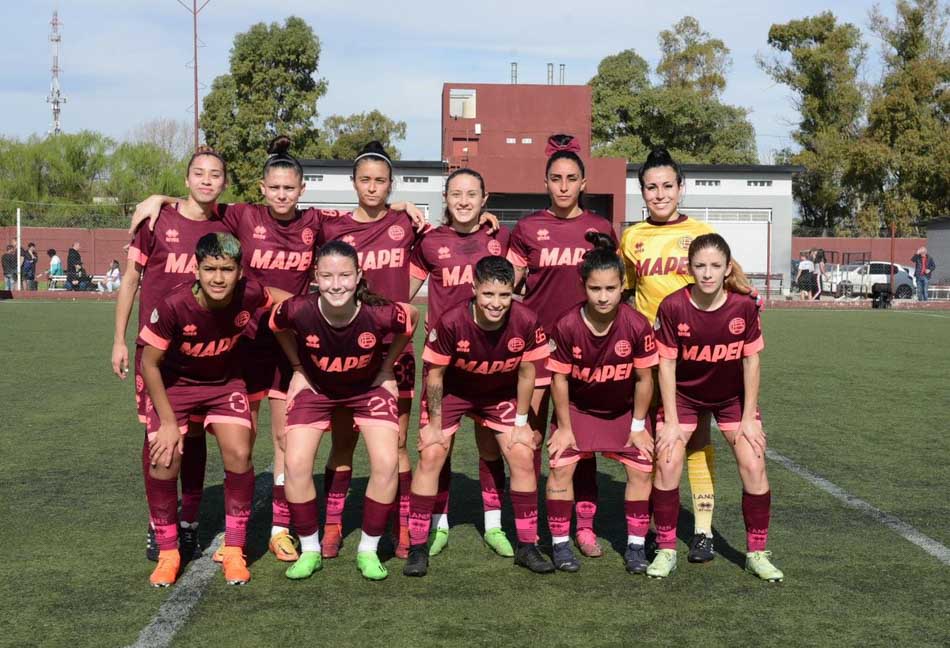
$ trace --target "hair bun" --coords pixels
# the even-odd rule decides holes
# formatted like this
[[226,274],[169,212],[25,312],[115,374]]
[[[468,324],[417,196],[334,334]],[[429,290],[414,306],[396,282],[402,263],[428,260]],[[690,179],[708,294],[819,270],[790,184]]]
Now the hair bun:
[[292,141],[287,135],[279,135],[272,139],[267,149],[268,154],[275,155],[287,155],[292,145]]
[[648,155],[646,162],[647,166],[673,166],[673,161],[672,156],[666,147],[660,146],[652,149]]
[[390,156],[382,144],[382,143],[377,140],[372,140],[363,146],[358,155],[358,156],[367,155],[367,154],[380,157],[388,161],[392,159]]
[[585,239],[593,245],[595,249],[604,249],[613,252],[617,251],[617,246],[613,239],[608,235],[604,233],[596,231],[590,231],[585,234]]

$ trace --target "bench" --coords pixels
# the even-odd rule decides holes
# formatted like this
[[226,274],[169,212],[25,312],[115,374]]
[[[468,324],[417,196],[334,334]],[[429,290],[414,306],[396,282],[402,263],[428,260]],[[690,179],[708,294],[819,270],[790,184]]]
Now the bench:
[[[53,275],[49,277],[49,282],[47,288],[48,291],[67,291],[66,285],[67,279],[66,275]],[[93,275],[91,278],[92,282],[98,289],[108,281],[106,275]]]

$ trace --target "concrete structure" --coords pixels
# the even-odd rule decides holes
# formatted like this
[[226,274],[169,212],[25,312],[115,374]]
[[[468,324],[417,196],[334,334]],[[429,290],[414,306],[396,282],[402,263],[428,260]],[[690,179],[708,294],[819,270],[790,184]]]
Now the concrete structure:
[[926,245],[928,252],[934,259],[936,266],[932,280],[932,284],[950,284],[950,217],[943,217],[925,223],[927,234]]

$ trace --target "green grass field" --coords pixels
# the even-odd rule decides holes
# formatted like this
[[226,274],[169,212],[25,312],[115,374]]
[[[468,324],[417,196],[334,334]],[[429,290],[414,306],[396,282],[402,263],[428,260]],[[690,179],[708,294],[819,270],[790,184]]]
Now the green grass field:
[[[227,587],[217,574],[172,644],[178,646],[523,645],[946,646],[950,635],[950,568],[871,517],[850,508],[773,461],[768,464],[774,496],[770,547],[787,580],[779,585],[761,583],[742,571],[744,540],[737,470],[727,447],[717,438],[717,559],[707,566],[688,565],[682,553],[678,572],[665,582],[630,576],[623,571],[622,473],[612,462],[600,460],[601,501],[596,528],[609,547],[603,559],[584,559],[580,574],[533,575],[492,554],[480,541],[481,516],[474,443],[464,427],[455,452],[450,547],[432,561],[427,579],[404,579],[398,559],[389,560],[390,578],[378,584],[361,580],[354,565],[366,461],[361,454],[347,513],[347,539],[342,555],[307,582],[290,582],[266,549],[270,504],[252,521],[249,551],[253,581],[244,588]],[[0,303],[2,433],[0,437],[0,547],[0,646],[119,646],[133,643],[171,592],[148,587],[151,565],[143,557],[146,512],[138,460],[142,431],[135,419],[131,385],[110,375],[111,303]],[[767,346],[763,356],[763,415],[772,449],[942,543],[950,546],[950,342],[950,317],[940,313],[768,311],[763,316]],[[222,523],[221,469],[212,440],[201,526],[205,545]],[[270,462],[270,440],[261,437],[254,461],[261,472]],[[682,511],[681,538],[691,532],[691,513]],[[327,447],[322,447],[316,471],[320,476]],[[510,511],[504,520],[513,538]]]

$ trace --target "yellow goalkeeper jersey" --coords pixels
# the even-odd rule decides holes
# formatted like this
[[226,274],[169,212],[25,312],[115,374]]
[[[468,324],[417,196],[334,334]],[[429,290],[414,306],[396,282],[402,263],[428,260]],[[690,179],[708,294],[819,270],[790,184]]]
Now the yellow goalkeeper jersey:
[[706,223],[681,215],[676,219],[662,224],[647,220],[632,225],[623,232],[620,245],[620,252],[626,268],[625,287],[635,290],[635,308],[653,323],[662,300],[678,289],[694,281],[688,270],[688,248],[693,239],[703,234],[715,232]]

